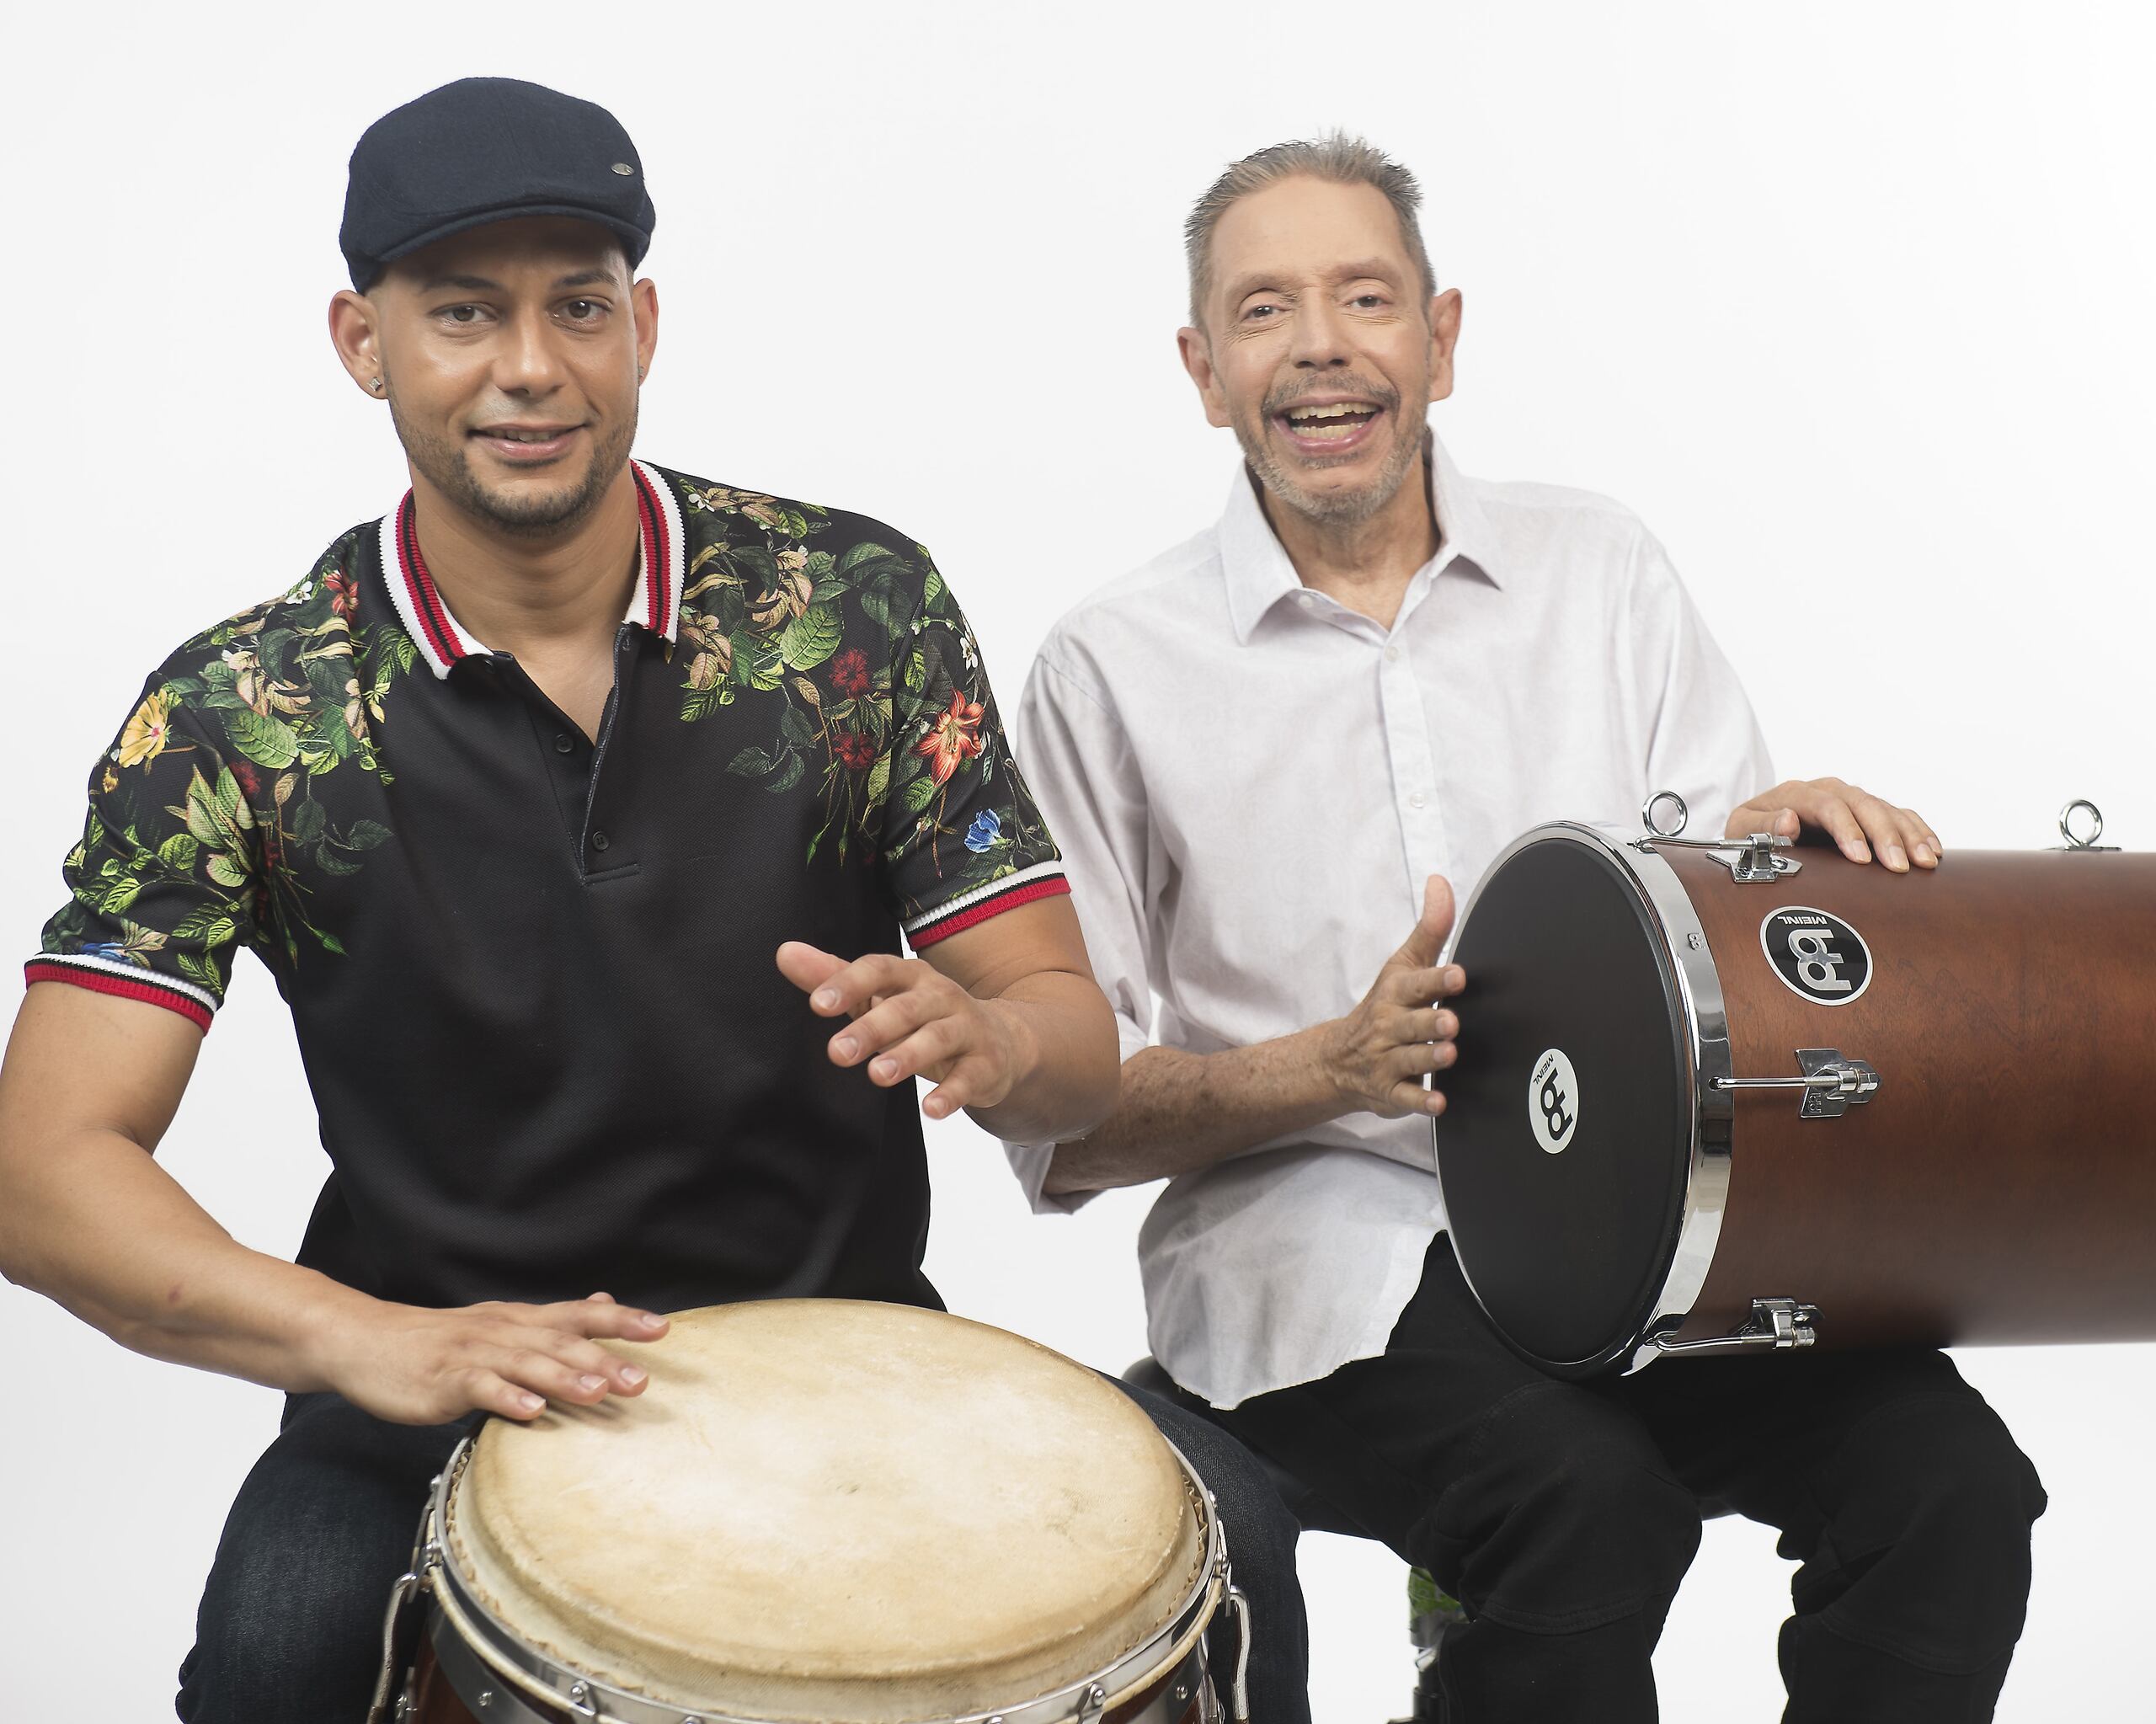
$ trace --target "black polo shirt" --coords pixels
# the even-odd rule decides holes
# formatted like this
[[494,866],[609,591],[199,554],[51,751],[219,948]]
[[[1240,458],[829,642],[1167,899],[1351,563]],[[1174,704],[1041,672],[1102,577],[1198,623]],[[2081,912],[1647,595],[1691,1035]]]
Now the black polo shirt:
[[615,684],[595,746],[508,655],[489,651],[453,617],[419,556],[412,502],[339,538],[296,587],[191,639],[162,665],[92,780],[86,835],[65,863],[72,900],[50,921],[29,979],[69,982],[172,1008],[207,1029],[243,947],[262,958],[291,1008],[332,1167],[298,1259],[367,1293],[426,1305],[577,1297],[597,1287],[662,1310],[758,1296],[838,1295],[935,1303],[921,1270],[929,1194],[915,1086],[883,1090],[824,1054],[831,1028],[773,964],[779,942],[800,938],[846,957],[915,947],[1065,887],[1056,850],[1010,755],[972,632],[925,550],[877,521],[635,466],[641,524],[638,580],[614,645]]

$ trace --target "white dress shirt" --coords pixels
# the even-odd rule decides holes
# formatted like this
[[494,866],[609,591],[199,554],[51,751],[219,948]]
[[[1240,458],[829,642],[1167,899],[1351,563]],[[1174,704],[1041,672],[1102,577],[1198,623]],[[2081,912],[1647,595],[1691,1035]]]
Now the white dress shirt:
[[[1390,630],[1302,584],[1241,470],[1217,525],[1081,602],[1049,632],[1027,684],[1016,727],[1021,759],[1065,857],[1091,963],[1118,1021],[1123,1058],[1155,1042],[1200,1054],[1261,1043],[1348,1012],[1418,919],[1425,877],[1446,875],[1461,900],[1500,849],[1530,825],[1556,818],[1637,826],[1641,803],[1662,787],[1686,798],[1694,836],[1774,781],[1750,705],[1657,542],[1627,509],[1589,493],[1463,478],[1433,436],[1431,472],[1439,548],[1412,579]],[[1152,1352],[1180,1384],[1224,1407],[1382,1353],[1443,1219],[1430,1121],[1359,1112],[1170,1180],[1139,1238]],[[1011,1162],[1037,1209],[1076,1206],[1043,1193],[1052,1145],[1008,1145]],[[1458,1010],[1472,1022],[1472,977]]]

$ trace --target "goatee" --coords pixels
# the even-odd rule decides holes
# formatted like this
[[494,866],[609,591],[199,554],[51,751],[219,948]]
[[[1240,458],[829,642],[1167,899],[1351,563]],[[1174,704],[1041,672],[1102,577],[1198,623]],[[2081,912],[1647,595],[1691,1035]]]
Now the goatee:
[[552,537],[576,526],[595,511],[627,462],[636,430],[635,413],[598,440],[580,479],[553,491],[506,494],[486,488],[473,470],[468,448],[419,431],[403,419],[393,390],[388,401],[396,432],[414,467],[460,510],[504,535],[542,539]]

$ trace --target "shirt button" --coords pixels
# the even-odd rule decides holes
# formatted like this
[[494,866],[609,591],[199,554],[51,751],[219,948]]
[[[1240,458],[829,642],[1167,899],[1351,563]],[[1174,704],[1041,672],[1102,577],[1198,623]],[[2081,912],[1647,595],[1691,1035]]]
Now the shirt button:
[[1409,795],[1408,802],[1411,808],[1419,810],[1425,806],[1426,798],[1423,793],[1418,791]]
[[571,754],[574,750],[574,743],[566,733],[557,734],[552,744],[557,752],[564,755]]
[[1306,608],[1315,602],[1315,595],[1307,589],[1298,590],[1295,595],[1297,601]]
[[1387,663],[1397,662],[1400,657],[1400,650],[1396,644],[1389,644],[1385,648],[1384,657]]
[[592,833],[590,841],[592,847],[597,851],[603,851],[608,848],[611,841],[606,834],[602,830],[595,830]]

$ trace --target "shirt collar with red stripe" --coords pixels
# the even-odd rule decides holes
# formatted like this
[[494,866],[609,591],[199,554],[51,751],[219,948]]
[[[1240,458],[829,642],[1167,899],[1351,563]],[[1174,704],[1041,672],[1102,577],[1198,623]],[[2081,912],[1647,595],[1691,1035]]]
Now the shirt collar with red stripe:
[[[408,490],[395,509],[378,524],[383,579],[404,627],[437,677],[444,677],[456,661],[491,652],[453,616],[429,572],[417,542],[412,494]],[[638,572],[624,622],[640,625],[670,641],[675,639],[687,558],[680,507],[671,488],[659,471],[632,459],[629,467],[636,491],[639,526]]]

